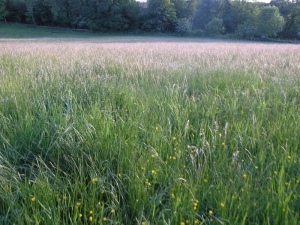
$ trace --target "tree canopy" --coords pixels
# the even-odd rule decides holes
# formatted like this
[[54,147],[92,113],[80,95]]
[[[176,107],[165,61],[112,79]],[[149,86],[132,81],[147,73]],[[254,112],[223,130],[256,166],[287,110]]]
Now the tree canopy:
[[[299,39],[298,33],[300,32],[300,1],[296,0],[273,0],[269,3],[253,2],[242,0],[147,0],[146,4],[133,0],[0,0],[0,21],[32,24],[42,26],[51,26],[78,29],[88,29],[94,31],[111,31],[176,32],[179,34],[216,35],[232,34],[247,38],[264,36],[285,38],[290,39]],[[218,32],[212,32],[215,28]]]
[[282,30],[285,23],[284,19],[279,13],[279,11],[277,7],[273,6],[265,6],[264,8],[263,6],[258,16],[258,33],[264,36],[275,36]]

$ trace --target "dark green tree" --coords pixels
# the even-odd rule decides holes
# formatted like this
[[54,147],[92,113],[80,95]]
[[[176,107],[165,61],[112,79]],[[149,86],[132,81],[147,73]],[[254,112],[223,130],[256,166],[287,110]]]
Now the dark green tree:
[[134,30],[139,28],[141,24],[140,20],[142,15],[141,7],[139,3],[135,1],[129,1],[122,4],[121,5],[121,13],[124,18],[127,22],[127,26],[126,30]]
[[258,5],[251,3],[253,2],[248,2],[245,0],[238,0],[236,1],[232,1],[232,17],[233,23],[232,23],[234,31],[235,30],[237,30],[237,28],[247,24],[247,26],[252,26],[256,25],[256,21],[255,21],[260,11],[260,9],[258,6]]
[[294,3],[293,2],[294,6],[288,15],[287,18],[285,18],[286,23],[282,31],[279,35],[284,38],[290,38],[294,39],[295,38],[299,38],[298,34],[300,31],[300,2],[296,4]]
[[9,13],[7,9],[7,0],[0,0],[0,21],[2,20],[6,21],[6,17],[7,17]]
[[72,28],[88,28],[87,23],[88,14],[90,10],[89,9],[87,3],[88,3],[87,1],[77,0],[68,0],[68,12],[67,14],[69,18],[70,23]]
[[85,6],[83,10],[83,17],[87,19],[87,25],[91,30],[108,31],[119,31],[130,30],[131,26],[137,28],[141,11],[141,9],[138,3],[134,1],[130,0],[88,0],[88,2]]
[[171,0],[171,3],[173,3],[176,14],[177,19],[188,19],[188,20],[193,18],[196,8],[197,0],[187,0],[189,1],[183,0]]
[[295,1],[275,0],[270,1],[270,5],[278,7],[280,13],[284,18],[286,23],[283,29],[278,35],[279,36],[283,38],[298,38],[296,33],[300,31],[300,1]]
[[26,11],[26,6],[23,0],[0,0],[0,20],[2,20],[10,22],[15,22],[22,23],[26,22],[26,15],[25,17]]
[[216,17],[212,19],[205,27],[205,32],[206,32],[208,36],[216,36],[222,34],[225,30],[225,28],[224,28],[222,19],[216,18]]
[[205,27],[213,18],[218,16],[220,2],[215,0],[201,0],[197,8],[196,13],[194,18],[193,23],[195,29],[202,29],[202,31]]
[[174,8],[174,4],[169,0],[149,0],[148,3],[148,7],[147,12],[145,16],[144,23],[142,27],[142,29],[149,31],[157,31],[161,32],[170,31],[174,31],[175,29],[177,17],[176,16],[176,12]]
[[220,18],[222,18],[224,27],[225,29],[225,33],[232,33],[234,31],[233,20],[232,9],[232,5],[230,0],[223,0],[220,6]]
[[27,22],[37,25],[43,25],[52,26],[54,25],[54,21],[56,14],[53,9],[54,6],[55,8],[55,1],[53,0],[25,0],[26,8],[26,14]]
[[266,6],[261,8],[261,12],[258,16],[258,34],[261,35],[271,37],[275,37],[283,28],[285,23],[284,19],[280,14],[278,8],[275,6]]

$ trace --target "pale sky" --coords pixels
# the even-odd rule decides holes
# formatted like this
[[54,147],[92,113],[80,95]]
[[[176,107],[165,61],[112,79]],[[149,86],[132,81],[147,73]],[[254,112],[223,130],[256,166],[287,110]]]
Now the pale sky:
[[270,3],[270,0],[256,0],[256,2],[263,2]]
[[[263,2],[270,3],[271,0],[247,0],[250,1]],[[141,2],[145,2],[148,0],[135,0]]]

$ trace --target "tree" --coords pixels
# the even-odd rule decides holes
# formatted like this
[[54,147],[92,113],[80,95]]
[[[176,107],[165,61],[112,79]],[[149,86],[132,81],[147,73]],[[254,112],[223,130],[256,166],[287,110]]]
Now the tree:
[[68,11],[67,15],[68,17],[72,28],[88,28],[87,25],[87,19],[89,11],[86,2],[88,1],[74,0],[68,0]]
[[257,30],[258,28],[258,33],[262,36],[274,37],[275,36],[283,29],[285,23],[284,19],[280,14],[278,8],[275,6],[266,6],[261,8],[261,12],[258,16],[258,25]]
[[242,24],[238,25],[236,32],[240,37],[245,38],[252,38],[257,35],[257,30],[256,21],[253,19],[249,19]]
[[7,0],[0,0],[0,21],[2,20],[6,21],[6,17],[9,13],[6,6],[7,2]]
[[121,12],[120,3],[109,0],[89,0],[87,5],[86,7],[86,11],[85,13],[87,17],[87,25],[91,30],[98,31],[104,31],[115,30],[117,31],[122,29],[126,23],[126,21],[122,16],[120,10]]
[[234,30],[233,23],[232,6],[231,1],[229,0],[223,0],[223,1],[220,6],[220,18],[222,18],[224,27],[226,33],[232,33]]
[[300,30],[300,2],[296,3],[290,2],[282,2],[274,1],[275,0],[271,1],[271,4],[277,6],[279,9],[280,13],[284,18],[286,23],[283,29],[278,35],[279,36],[283,38],[297,38],[297,34]]
[[203,0],[199,3],[194,19],[194,28],[197,29],[201,29],[203,30],[208,23],[215,17],[217,17],[219,5],[219,2],[215,0]]
[[13,22],[24,23],[26,20],[26,15],[25,17],[26,11],[26,6],[23,0],[0,0],[0,20],[3,19],[6,21]]
[[243,27],[245,24],[248,28],[249,25],[252,26],[256,25],[256,18],[260,11],[260,9],[257,4],[251,3],[253,2],[248,2],[245,0],[238,0],[232,2],[232,11],[233,29],[235,30],[239,27]]
[[191,20],[189,19],[193,18],[196,8],[197,0],[171,0],[171,3],[173,3],[176,14],[177,19],[186,19]]
[[140,25],[141,11],[142,13],[141,8],[139,3],[135,1],[131,1],[121,4],[121,13],[124,18],[128,21],[128,28],[126,29],[131,30],[138,29]]
[[177,17],[176,16],[176,12],[174,8],[174,4],[168,0],[149,0],[148,5],[147,13],[145,17],[146,17],[144,23],[142,27],[144,30],[151,31],[157,31],[161,32],[170,31],[174,31],[175,29]]
[[176,33],[180,34],[182,35],[187,34],[192,31],[192,26],[189,20],[185,18],[180,18],[182,19],[178,19],[176,23],[176,30],[175,28]]
[[46,26],[53,25],[53,21],[52,6],[52,1],[50,0],[38,0],[34,2],[33,15],[34,13],[35,20],[37,23],[37,25],[41,25]]
[[210,36],[216,36],[222,34],[225,30],[225,29],[223,25],[223,20],[215,17],[215,18],[212,19],[205,27],[205,32]]

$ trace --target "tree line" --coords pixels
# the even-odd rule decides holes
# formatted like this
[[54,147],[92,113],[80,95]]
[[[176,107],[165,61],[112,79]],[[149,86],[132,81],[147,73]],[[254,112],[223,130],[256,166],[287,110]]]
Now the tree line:
[[93,31],[111,31],[115,32],[120,31],[159,32],[172,32],[184,35],[205,36],[216,36],[220,35],[237,36],[245,38],[260,37],[275,37],[289,39],[295,39],[300,38],[300,0],[273,0],[269,3],[251,2],[241,0],[149,0],[145,3],[138,2],[134,0],[0,0],[0,21],[22,23],[44,26],[51,26],[78,29],[87,29]]

